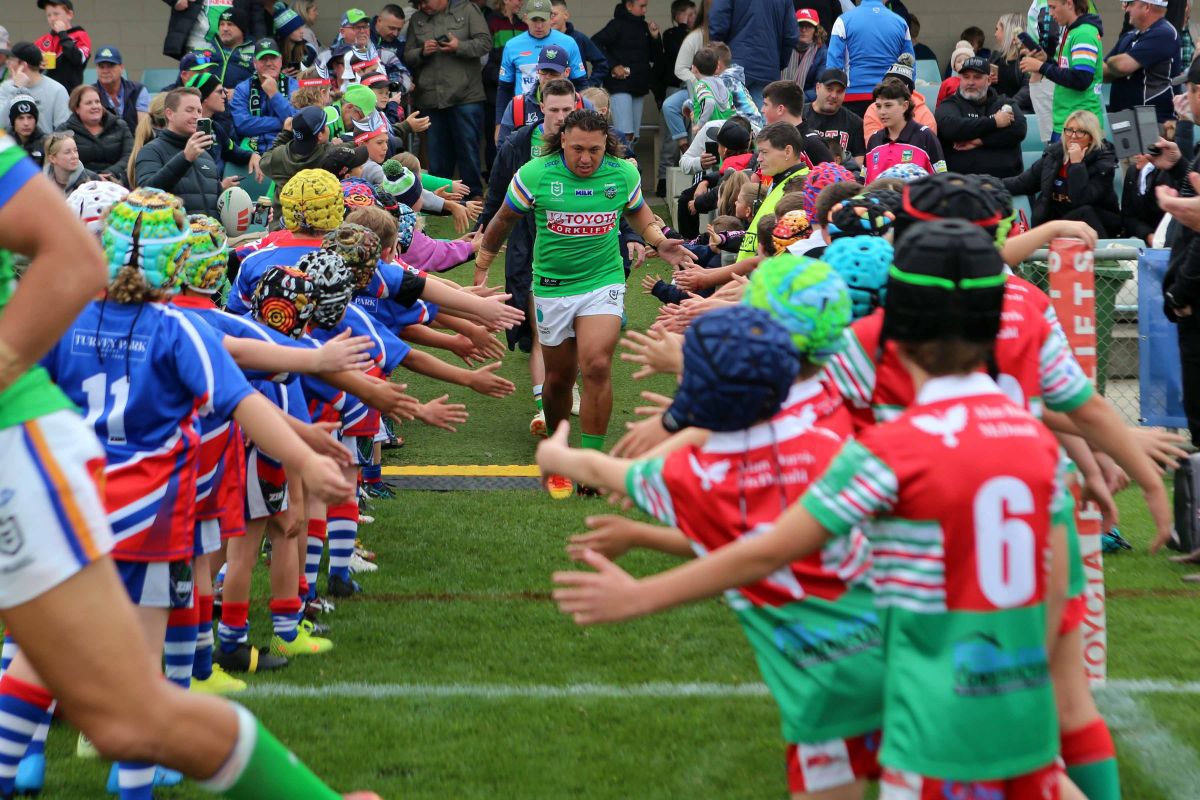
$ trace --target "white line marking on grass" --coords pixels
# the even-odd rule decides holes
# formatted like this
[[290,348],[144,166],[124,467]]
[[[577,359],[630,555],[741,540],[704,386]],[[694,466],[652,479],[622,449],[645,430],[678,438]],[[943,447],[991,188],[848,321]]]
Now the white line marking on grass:
[[[650,682],[638,684],[617,684],[583,683],[562,685],[454,684],[413,684],[337,683],[315,686],[287,684],[260,684],[251,686],[243,696],[312,698],[335,697],[375,699],[401,697],[427,698],[448,697],[466,697],[486,699],[523,699],[546,700],[580,698],[623,699],[640,699],[768,697],[770,693],[764,684]],[[1158,680],[1111,680],[1096,693],[1100,696],[1131,697],[1146,694],[1200,694],[1200,682],[1177,682]]]
[[[1131,691],[1115,687],[1110,686],[1097,695],[1098,705],[1106,721],[1120,736],[1118,759],[1131,757],[1140,763],[1144,777],[1155,786],[1170,800],[1187,800],[1194,797],[1200,782],[1200,760],[1193,749],[1179,740],[1172,732],[1158,723],[1152,711],[1140,702]],[[1156,681],[1129,681],[1123,683],[1138,683],[1161,684],[1166,682]],[[1183,684],[1195,690],[1197,684]]]

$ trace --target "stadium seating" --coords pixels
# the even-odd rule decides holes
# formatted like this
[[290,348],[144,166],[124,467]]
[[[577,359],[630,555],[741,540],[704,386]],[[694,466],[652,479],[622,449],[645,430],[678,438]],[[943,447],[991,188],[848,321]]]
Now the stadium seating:
[[1027,170],[1041,157],[1042,153],[1041,151],[1034,152],[1028,151],[1023,151],[1022,154],[1023,168]]
[[[941,69],[937,62],[933,60],[925,59],[916,61],[916,78],[918,83],[923,82],[932,85],[940,86],[942,80]],[[936,97],[936,90],[933,96]]]
[[83,84],[93,84],[97,82],[98,73],[96,68],[92,67],[84,69],[83,78]]
[[1027,130],[1026,135],[1022,143],[1022,152],[1031,152],[1036,151],[1040,153],[1045,146],[1040,137],[1040,132],[1038,124],[1038,119],[1036,114],[1027,114],[1025,117],[1027,124]]
[[179,70],[174,68],[149,68],[144,70],[141,77],[141,81],[151,93],[161,92],[164,88],[177,80],[179,74]]

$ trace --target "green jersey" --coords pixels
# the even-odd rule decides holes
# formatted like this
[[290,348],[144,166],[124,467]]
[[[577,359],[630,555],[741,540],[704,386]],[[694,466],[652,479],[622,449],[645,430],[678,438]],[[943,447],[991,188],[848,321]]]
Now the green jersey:
[[1091,83],[1083,90],[1076,90],[1059,84],[1055,85],[1053,95],[1054,131],[1061,134],[1066,119],[1074,112],[1080,110],[1090,111],[1096,115],[1103,131],[1106,118],[1101,95],[1103,73],[1101,57],[1101,41],[1099,32],[1095,26],[1089,23],[1078,23],[1061,35],[1057,55],[1057,65],[1062,69],[1090,71],[1092,75]]
[[[69,400],[52,382],[41,366],[34,366],[0,394],[0,429],[7,428],[56,411],[73,407]],[[38,169],[13,139],[0,131],[0,208],[4,207],[26,184],[38,174]],[[16,289],[16,277],[11,254],[0,248],[0,314],[11,299]]]
[[536,234],[533,257],[534,294],[541,297],[559,297],[583,294],[607,286],[624,283],[625,277],[619,239],[619,224],[622,213],[639,210],[644,203],[638,169],[627,161],[606,155],[594,174],[586,178],[578,177],[567,168],[561,153],[532,159],[519,169],[509,185],[505,204],[519,213],[535,212]]

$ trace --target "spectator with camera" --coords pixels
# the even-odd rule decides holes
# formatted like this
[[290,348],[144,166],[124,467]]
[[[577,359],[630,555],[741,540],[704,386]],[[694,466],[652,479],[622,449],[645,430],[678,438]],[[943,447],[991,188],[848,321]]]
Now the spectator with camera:
[[997,93],[990,85],[990,62],[982,56],[973,56],[963,63],[959,71],[959,85],[957,91],[938,106],[936,112],[937,134],[942,144],[948,170],[966,174],[984,174],[1002,178],[1012,177],[1022,172],[1021,146],[1026,133],[1026,119],[1014,101]]

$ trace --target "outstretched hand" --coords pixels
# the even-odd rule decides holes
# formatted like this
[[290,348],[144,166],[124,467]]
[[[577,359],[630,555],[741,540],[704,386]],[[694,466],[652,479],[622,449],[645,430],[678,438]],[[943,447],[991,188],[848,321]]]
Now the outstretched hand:
[[559,587],[553,591],[552,596],[561,613],[569,614],[577,624],[584,625],[615,622],[630,619],[643,614],[638,605],[639,583],[626,572],[599,553],[586,548],[579,555],[579,560],[596,570],[595,572],[561,571],[553,573],[553,582]]

